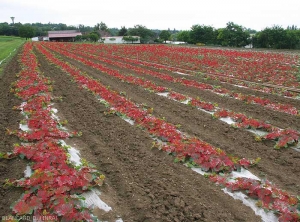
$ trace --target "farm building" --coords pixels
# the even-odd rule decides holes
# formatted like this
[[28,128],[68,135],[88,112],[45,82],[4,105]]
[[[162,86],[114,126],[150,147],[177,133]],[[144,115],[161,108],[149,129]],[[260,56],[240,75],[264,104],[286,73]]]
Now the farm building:
[[133,43],[135,44],[140,43],[140,37],[138,36],[131,36],[134,38],[139,39],[136,41],[127,41],[123,40],[123,37],[125,36],[115,36],[111,37],[102,37],[102,39],[104,43],[115,44]]
[[32,41],[49,41],[49,37],[47,36],[39,36],[38,37],[34,37],[33,36]]
[[180,41],[166,41],[167,44],[173,44],[177,45],[184,44],[188,44],[186,42]]
[[82,35],[82,33],[76,30],[63,30],[59,31],[48,31],[48,35],[49,41],[62,42],[71,42],[75,41],[75,37],[79,35]]

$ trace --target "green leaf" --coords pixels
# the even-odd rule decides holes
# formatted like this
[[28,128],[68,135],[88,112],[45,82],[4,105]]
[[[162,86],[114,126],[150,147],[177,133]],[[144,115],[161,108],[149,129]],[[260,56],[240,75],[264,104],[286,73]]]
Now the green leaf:
[[25,155],[21,154],[19,154],[20,158],[23,159],[25,158]]
[[179,158],[175,158],[174,161],[175,163],[179,163],[180,161],[180,159]]

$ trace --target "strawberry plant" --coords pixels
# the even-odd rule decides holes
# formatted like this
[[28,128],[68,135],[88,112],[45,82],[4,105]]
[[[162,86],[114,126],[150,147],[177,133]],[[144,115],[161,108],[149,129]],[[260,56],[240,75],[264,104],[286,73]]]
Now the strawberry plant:
[[[222,96],[229,96],[235,99],[241,100],[250,104],[257,104],[276,111],[287,113],[291,115],[298,115],[298,110],[294,107],[288,104],[283,104],[271,102],[270,100],[260,97],[238,93],[229,90],[218,86],[214,86],[209,84],[198,82],[194,80],[190,80],[183,78],[176,78],[169,75],[147,69],[144,69],[127,63],[123,63],[128,62],[135,64],[142,64],[138,61],[133,59],[127,59],[124,57],[119,57],[117,58],[123,61],[122,63],[111,59],[106,59],[102,56],[97,56],[89,53],[85,53],[86,48],[83,50],[81,49],[71,53],[61,48],[70,49],[68,44],[60,44],[60,47],[55,46],[47,43],[47,47],[49,47],[53,50],[55,50],[62,54],[82,62],[87,65],[95,68],[104,66],[92,62],[76,55],[74,53],[81,55],[85,57],[102,61],[107,62],[105,63],[116,65],[120,67],[129,69],[134,70],[137,74],[142,75],[150,75],[163,80],[170,81],[175,83],[179,83],[186,86],[191,87],[197,88],[203,90],[208,90],[212,92],[216,93]],[[94,53],[95,49],[88,48],[90,49],[88,50]],[[141,63],[146,66],[150,66],[145,64]],[[80,45],[76,46],[80,48]]]
[[267,181],[263,182],[258,180],[240,177],[235,179],[233,182],[230,178],[218,175],[210,175],[209,178],[211,181],[227,188],[232,191],[241,191],[245,193],[249,196],[253,198],[258,200],[258,205],[263,208],[267,210],[271,210],[279,215],[279,221],[299,221],[300,217],[297,211],[298,204],[300,204],[299,199],[295,196],[291,195],[284,191],[278,188],[274,185]]
[[1,154],[0,158],[10,159],[17,156],[28,159],[31,163],[31,167],[33,174],[27,178],[12,180],[6,180],[5,186],[12,186],[24,188],[25,193],[11,207],[15,216],[32,215],[39,219],[46,215],[51,215],[55,218],[64,221],[95,221],[96,219],[92,214],[90,209],[84,203],[80,195],[91,188],[102,184],[105,177],[93,167],[87,164],[76,167],[71,163],[65,149],[58,140],[68,138],[81,134],[77,132],[70,133],[60,128],[61,124],[53,117],[52,112],[51,80],[46,78],[38,71],[36,59],[32,51],[32,45],[29,43],[25,43],[21,59],[22,69],[18,76],[18,80],[12,84],[12,92],[24,101],[21,105],[13,108],[21,110],[26,117],[21,123],[28,125],[29,131],[12,131],[8,130],[8,134],[15,135],[21,140],[28,143],[16,144],[12,153]]
[[[151,109],[142,105],[137,105],[119,93],[112,90],[105,86],[100,82],[81,72],[80,70],[56,57],[48,50],[45,47],[88,65],[116,77],[119,73],[102,65],[93,62],[83,57],[78,56],[65,50],[61,50],[51,44],[36,44],[36,48],[50,61],[56,65],[72,77],[74,81],[83,89],[88,90],[109,107],[113,115],[125,116],[134,121],[136,125],[143,129],[153,136],[156,140],[153,145],[153,147],[159,148],[175,156],[177,161],[187,163],[193,167],[200,167],[205,171],[214,173],[210,177],[212,181],[224,186],[233,191],[242,191],[250,197],[259,200],[257,203],[266,210],[272,210],[277,213],[281,221],[297,221],[299,217],[296,210],[298,202],[297,198],[277,188],[269,182],[263,182],[246,178],[238,178],[234,181],[227,177],[226,173],[256,164],[259,160],[255,160],[251,161],[246,159],[228,155],[222,150],[214,147],[204,141],[194,137],[190,137],[178,131],[177,127],[169,123],[163,119],[156,118],[152,113]],[[207,103],[202,103],[202,100],[190,100],[190,104],[197,104],[206,106],[211,110],[217,110],[216,115],[218,118],[225,117],[229,117],[235,120],[237,125],[245,128],[264,129],[270,133],[274,133],[269,135],[268,139],[275,139],[279,140],[281,134],[276,134],[278,128],[272,126],[264,122],[250,118],[243,114],[235,113],[225,109],[219,109],[214,105]],[[237,93],[232,95],[250,103],[256,103],[268,106],[270,101]],[[126,81],[139,85],[146,84],[142,87],[149,87],[148,83],[130,76]],[[187,81],[184,79],[179,80],[171,76],[170,80],[185,82],[184,84],[196,85],[196,83]],[[188,97],[183,97],[179,94],[173,94],[173,98],[182,99]],[[294,134],[290,132],[289,136],[296,138]],[[118,79],[125,78],[119,75]],[[205,85],[201,86],[198,87],[206,87]],[[88,58],[94,58],[93,56]]]
[[231,171],[241,166],[248,167],[251,162],[249,161],[244,162],[239,160],[234,163],[227,155],[224,151],[220,151],[212,146],[198,139],[186,137],[177,130],[176,126],[168,123],[164,120],[156,118],[146,110],[139,108],[139,106],[133,103],[116,92],[109,89],[97,81],[88,76],[83,74],[77,69],[71,65],[67,64],[53,56],[50,52],[46,50],[39,44],[37,47],[50,61],[58,65],[72,76],[79,85],[85,85],[87,89],[96,95],[98,95],[113,107],[113,110],[125,115],[132,120],[138,125],[146,130],[152,135],[165,142],[170,143],[162,147],[162,149],[174,154],[180,158],[191,158],[204,169],[218,172],[219,171]]

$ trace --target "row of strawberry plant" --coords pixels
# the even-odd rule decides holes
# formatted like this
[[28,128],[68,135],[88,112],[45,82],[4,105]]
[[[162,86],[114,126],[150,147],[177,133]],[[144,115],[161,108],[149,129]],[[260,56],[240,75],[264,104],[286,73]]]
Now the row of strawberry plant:
[[[283,87],[268,87],[263,85],[263,83],[245,81],[242,79],[236,79],[231,76],[226,76],[211,72],[210,73],[206,73],[198,71],[184,69],[156,63],[151,60],[142,60],[139,58],[137,58],[137,64],[142,65],[148,67],[150,66],[157,69],[162,70],[171,71],[177,73],[184,72],[196,76],[201,76],[201,77],[231,84],[248,88],[253,90],[262,92],[270,94],[275,94],[281,96],[296,98],[299,98],[299,93],[289,91],[289,90]],[[131,59],[127,57],[127,54],[121,55],[123,54],[114,54],[107,50],[101,50],[97,49],[97,54],[108,58],[109,57],[115,59],[113,60],[119,59],[123,60],[125,56],[129,60]],[[86,49],[88,49],[90,45],[86,44],[87,45]]]
[[272,140],[276,141],[276,143],[274,147],[275,149],[286,148],[298,144],[300,136],[300,134],[298,131],[291,129],[285,129],[283,130],[268,123],[251,118],[249,118],[244,114],[240,113],[236,113],[232,111],[225,109],[218,109],[213,115],[214,118],[225,118],[229,117],[235,121],[236,122],[233,126],[233,127],[242,128],[248,129],[263,130],[267,132],[264,136],[257,136],[255,137],[256,141],[267,140]]
[[296,77],[299,65],[299,56],[295,54],[273,53],[267,52],[231,50],[225,49],[192,48],[188,47],[179,47],[152,45],[147,46],[131,45],[116,46],[108,45],[100,45],[98,47],[112,54],[124,57],[129,57],[171,66],[186,69],[199,71],[203,73],[216,74],[254,82],[266,82],[277,85],[291,87],[299,87]]
[[[241,166],[247,167],[250,163],[247,159],[242,159],[238,161],[234,161],[235,157],[229,159],[225,152],[215,148],[197,138],[191,138],[181,133],[172,125],[163,120],[157,118],[150,114],[148,110],[142,109],[138,106],[116,92],[109,89],[96,80],[81,72],[76,68],[55,57],[53,54],[39,45],[37,45],[37,49],[43,53],[48,60],[58,66],[68,74],[72,76],[77,83],[82,87],[90,91],[95,95],[104,100],[110,106],[112,111],[128,117],[135,121],[135,123],[147,130],[149,133],[166,142],[166,143],[158,145],[163,148],[162,149],[174,154],[183,161],[187,161],[192,162],[193,165],[198,165],[203,169],[208,171],[209,170],[217,173],[216,175],[221,178],[223,177],[221,172],[229,172],[232,170],[237,170]],[[264,209],[278,211],[280,218],[291,218],[285,221],[294,221],[300,218],[295,212],[294,209],[299,202],[297,198],[279,189],[267,182],[262,182],[258,180],[249,180],[248,182],[249,186],[241,186],[237,182],[239,190],[246,192],[250,190],[249,185],[254,187],[259,182],[261,191],[259,193],[264,192],[265,188],[272,187],[271,195],[273,195],[273,202],[280,203],[282,207],[277,207],[276,203],[269,206],[261,205]],[[280,194],[285,194],[285,198],[275,196],[275,190],[280,192]],[[265,202],[265,195],[257,195],[256,197],[263,202]],[[243,181],[243,178],[237,178],[236,181]],[[250,197],[255,195],[249,192]]]
[[[181,101],[189,99],[189,104],[198,108],[203,109],[207,111],[216,111],[212,116],[216,118],[221,118],[230,117],[237,123],[233,126],[238,128],[255,129],[260,129],[264,130],[269,133],[262,137],[257,136],[256,140],[266,139],[264,140],[273,140],[277,141],[275,148],[279,149],[279,148],[291,146],[295,145],[299,139],[300,133],[295,130],[290,129],[282,130],[277,127],[273,126],[262,121],[247,117],[246,114],[236,113],[227,109],[219,109],[214,105],[199,99],[188,97],[187,96],[170,90],[165,87],[158,86],[150,81],[140,78],[132,76],[128,76],[120,73],[116,70],[111,69],[103,65],[94,62],[85,58],[76,56],[76,55],[56,48],[57,52],[61,53],[63,55],[71,58],[84,64],[99,70],[102,72],[129,83],[134,84],[155,92],[169,92],[169,97],[177,101]],[[52,47],[53,51],[55,49]],[[111,62],[107,61],[111,64]]]
[[18,80],[12,84],[12,92],[24,102],[19,106],[14,108],[22,111],[26,118],[21,123],[28,125],[28,130],[24,131],[20,130],[12,131],[8,131],[9,134],[15,135],[23,142],[15,145],[13,152],[1,156],[7,158],[19,157],[29,159],[31,167],[34,171],[32,175],[27,178],[6,181],[6,186],[22,187],[25,191],[21,198],[12,205],[13,213],[17,216],[28,215],[32,215],[36,218],[56,218],[56,220],[71,221],[95,221],[96,219],[83,201],[84,198],[80,195],[92,188],[103,183],[104,176],[93,167],[87,163],[81,164],[76,166],[71,163],[67,148],[60,141],[80,134],[76,132],[69,133],[61,127],[62,125],[57,119],[53,117],[53,107],[51,103],[53,99],[51,92],[52,88],[50,79],[44,77],[38,70],[38,64],[35,56],[32,51],[32,44],[26,42],[21,58],[22,70],[18,75]]
[[293,222],[297,222],[300,220],[300,216],[299,212],[300,208],[300,198],[289,194],[289,193],[278,188],[268,181],[263,182],[258,180],[243,177],[237,178],[233,180],[227,175],[222,175],[212,174],[207,176],[211,181],[217,184],[230,190],[231,192],[240,191],[246,192],[248,196],[254,199],[256,199],[259,201],[255,204],[265,209],[273,211],[275,214],[279,216],[279,221],[282,222],[292,221]]
[[209,170],[217,172],[222,171],[231,171],[243,166],[248,167],[252,163],[248,160],[230,157],[223,151],[214,147],[200,139],[187,136],[178,131],[176,127],[162,119],[157,118],[150,113],[149,109],[144,109],[135,104],[118,93],[109,89],[98,81],[81,72],[80,70],[72,66],[57,58],[51,53],[39,44],[36,45],[37,49],[45,55],[47,59],[60,67],[74,78],[77,83],[86,88],[103,99],[113,107],[113,112],[118,112],[122,115],[126,116],[145,129],[152,135],[169,144],[163,144],[163,149],[175,154],[178,158],[185,159],[191,158],[204,169],[208,171]]
[[245,81],[241,79],[237,79],[230,77],[226,76],[221,76],[213,74],[202,73],[198,72],[190,72],[192,75],[197,76],[201,76],[201,78],[204,78],[221,82],[226,83],[228,83],[238,87],[242,87],[250,89],[256,91],[274,95],[283,96],[285,97],[299,99],[300,97],[300,93],[292,90],[285,87],[277,87],[272,85],[268,86],[267,86],[263,83],[258,83],[247,81]]
[[[233,77],[229,76],[225,76],[214,73],[205,73],[197,71],[189,70],[178,68],[173,67],[166,65],[159,64],[148,61],[141,60],[137,60],[137,64],[142,65],[148,67],[150,66],[160,70],[162,70],[174,72],[178,74],[182,74],[196,76],[200,77],[206,80],[213,80],[218,81],[223,83],[227,83],[237,87],[242,87],[250,89],[256,91],[265,93],[270,94],[298,99],[300,95],[299,93],[292,91],[292,89],[289,89],[285,87],[267,86],[264,85],[264,83],[260,83],[247,81],[242,79],[237,79]],[[114,59],[123,59],[123,57],[119,56],[113,56]],[[110,55],[108,54],[108,56],[112,56]]]
[[[123,62],[118,62],[114,60],[113,61],[109,59],[104,59],[102,55],[98,56],[92,54],[89,52],[95,53],[95,50],[85,48],[86,54],[80,47],[80,45],[60,44],[60,49],[65,48],[69,51],[72,45],[74,49],[73,52],[82,56],[102,61],[124,68],[132,70],[141,75],[150,75],[160,79],[176,83],[179,83],[186,86],[192,87],[203,90],[207,90],[221,96],[227,96],[252,104],[257,104],[276,111],[287,113],[293,115],[298,115],[299,111],[294,107],[289,104],[285,104],[275,103],[266,98],[234,92],[222,87],[204,83],[198,82],[194,80],[190,80],[183,78],[179,78],[173,77],[169,75],[147,69],[141,68],[128,63],[138,64],[139,63],[135,60],[123,58]],[[55,45],[51,44],[47,44],[48,47],[55,47]]]
[[[137,59],[136,63],[143,66],[149,67],[149,66],[160,70],[169,71],[179,74],[198,76],[206,80],[213,80],[234,85],[234,86],[248,88],[252,90],[270,94],[273,94],[286,97],[294,98],[299,99],[300,94],[284,87],[269,86],[265,86],[264,83],[252,82],[241,79],[237,79],[231,76],[226,76],[215,73],[206,73],[198,71],[184,69],[180,68],[172,67],[168,65],[164,65],[144,60]],[[111,55],[106,52],[101,51],[103,56],[108,57],[115,59],[124,60],[124,56]],[[130,59],[126,57],[129,62]],[[135,59],[131,59],[132,62]]]

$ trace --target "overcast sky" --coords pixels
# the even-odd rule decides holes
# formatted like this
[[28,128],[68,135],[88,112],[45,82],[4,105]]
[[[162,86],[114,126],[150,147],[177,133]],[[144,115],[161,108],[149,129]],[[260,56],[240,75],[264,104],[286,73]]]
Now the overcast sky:
[[300,0],[187,0],[183,1],[167,0],[107,0],[103,1],[99,0],[51,0],[47,1],[41,0],[0,0],[0,22],[6,22],[11,23],[10,17],[15,16],[15,22],[28,23],[33,23],[37,22],[46,23],[62,23],[77,26],[80,24],[92,26],[103,21],[109,28],[125,26],[127,29],[137,24],[143,25],[150,29],[166,29],[189,30],[192,25],[199,24],[210,25],[216,28],[225,27],[227,22],[231,21],[239,25],[259,31],[267,27],[271,27],[276,24],[285,28],[289,25],[297,25],[300,29]]

